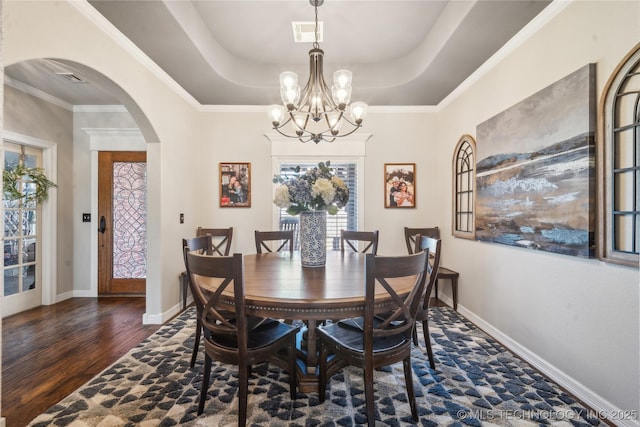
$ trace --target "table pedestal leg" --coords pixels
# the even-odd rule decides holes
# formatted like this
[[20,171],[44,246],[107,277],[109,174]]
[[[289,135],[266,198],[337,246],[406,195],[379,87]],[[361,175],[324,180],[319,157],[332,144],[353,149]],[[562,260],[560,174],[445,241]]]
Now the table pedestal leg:
[[299,380],[298,387],[301,392],[308,393],[318,392],[318,372],[317,368],[318,362],[318,354],[317,335],[316,331],[317,325],[317,320],[305,320],[306,328],[300,337],[299,346],[299,367],[301,368],[298,374]]
[[307,331],[307,374],[316,375],[316,371],[317,365],[318,355],[316,331],[317,322],[314,320],[308,320],[307,323],[308,328]]

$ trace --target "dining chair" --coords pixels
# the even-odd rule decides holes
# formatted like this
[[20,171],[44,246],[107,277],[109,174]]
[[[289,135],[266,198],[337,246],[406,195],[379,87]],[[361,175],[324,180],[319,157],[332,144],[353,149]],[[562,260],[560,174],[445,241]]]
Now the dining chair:
[[[422,322],[425,345],[431,369],[435,369],[435,363],[431,343],[428,323],[429,305],[430,301],[428,297],[437,279],[439,269],[441,246],[441,240],[432,238],[427,236],[417,235],[416,240],[415,253],[426,250],[429,256],[428,274],[429,274],[422,306],[416,316],[416,322]],[[419,346],[417,334],[417,328],[414,327],[413,336],[414,345]]]
[[[289,373],[290,399],[296,400],[296,334],[300,328],[271,319],[265,319],[260,324],[250,325],[246,314],[244,291],[244,267],[242,254],[219,257],[202,255],[187,251],[185,255],[187,270],[203,308],[201,319],[204,331],[205,355],[205,362],[197,415],[203,414],[208,389],[213,359],[219,362],[238,366],[238,397],[239,403],[238,426],[246,426],[248,397],[248,384],[251,366],[259,363],[268,362],[275,363]],[[232,290],[234,312],[227,311],[230,302],[223,302],[224,295]]]
[[[373,255],[377,254],[378,241],[379,237],[379,230],[371,231],[360,231],[344,230],[341,230],[340,248],[343,253],[347,247],[348,248],[355,252],[365,253],[370,250]],[[359,250],[358,245],[359,242],[363,242],[368,243],[363,250]]]
[[[211,244],[206,253],[210,255],[229,255],[231,244],[233,233],[233,227],[227,228],[206,228],[198,227],[196,231],[196,236],[208,236]],[[186,271],[181,273],[179,279],[182,290],[182,309],[186,309],[187,295],[187,290],[189,287],[189,279]]]
[[[194,345],[190,365],[193,369],[196,360],[202,332],[201,316],[203,311],[203,306],[200,298],[196,298],[196,292],[188,274],[185,274],[187,283],[191,290],[192,295],[194,296],[194,303],[196,307],[197,316],[196,317],[196,332]],[[182,244],[185,266],[186,268],[186,253],[191,252],[208,255],[211,255],[211,239],[207,236],[199,236],[197,237],[182,240]],[[186,289],[183,290],[183,295],[186,295]]]
[[[405,240],[407,248],[409,254],[412,254],[416,243],[416,235],[428,236],[436,239],[440,239],[440,232],[439,227],[424,228],[414,228],[404,227]],[[457,312],[458,294],[458,283],[459,273],[443,266],[440,266],[438,272],[435,285],[435,296],[438,300],[438,282],[440,279],[445,280],[451,280],[453,307]]]
[[[365,288],[364,317],[347,319],[322,326],[317,329],[320,349],[319,362],[319,401],[324,402],[328,378],[334,373],[348,365],[360,366],[364,371],[365,398],[368,426],[375,426],[374,387],[374,369],[403,361],[405,381],[413,420],[418,421],[417,406],[413,386],[413,374],[411,364],[412,334],[415,324],[416,315],[420,309],[424,298],[428,264],[428,251],[410,255],[386,257],[370,254],[365,254]],[[408,295],[396,293],[387,280],[402,277],[413,277],[415,282]],[[382,298],[381,293],[386,293],[392,307],[385,307],[384,313],[376,313],[376,300]],[[332,355],[331,362],[327,359]]]
[[274,252],[279,252],[283,250],[287,250],[292,254],[294,247],[294,230],[266,231],[261,231],[255,230],[255,237],[256,253],[262,253],[263,249],[269,252],[273,252],[267,243],[271,241],[280,241],[280,246]]
[[212,242],[212,255],[228,256],[230,251],[233,234],[233,227],[225,228],[208,228],[198,227],[197,229],[196,236],[201,236],[205,235],[209,236]]
[[280,220],[280,229],[285,231],[292,230],[294,234],[294,250],[300,250],[300,244],[298,235],[299,231],[299,217],[285,217]]

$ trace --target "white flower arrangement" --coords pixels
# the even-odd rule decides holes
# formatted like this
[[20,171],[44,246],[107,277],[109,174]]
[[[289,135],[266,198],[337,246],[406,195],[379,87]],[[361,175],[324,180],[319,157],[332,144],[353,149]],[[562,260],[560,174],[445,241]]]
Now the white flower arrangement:
[[[339,209],[345,206],[349,198],[349,191],[343,180],[332,172],[329,161],[321,162],[315,167],[293,178],[288,179],[277,176],[273,179],[274,183],[280,183],[275,192],[273,203],[277,206],[284,209],[291,215],[296,215],[304,211],[314,211],[325,210],[330,214],[335,215]],[[300,172],[299,165],[294,171]]]

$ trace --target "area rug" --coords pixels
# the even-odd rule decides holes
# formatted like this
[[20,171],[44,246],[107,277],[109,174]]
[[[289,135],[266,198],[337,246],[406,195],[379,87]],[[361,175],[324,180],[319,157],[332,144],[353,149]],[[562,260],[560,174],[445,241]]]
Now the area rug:
[[[430,327],[437,368],[431,370],[422,348],[414,348],[412,355],[415,388],[420,418],[416,425],[411,419],[401,363],[375,372],[376,424],[388,426],[472,426],[489,425],[512,426],[546,425],[561,426],[601,426],[600,420],[557,385],[517,357],[456,312],[446,307],[431,308]],[[31,422],[29,426],[100,426],[237,426],[237,371],[234,366],[214,363],[204,415],[197,417],[197,405],[202,375],[203,355],[193,369],[189,367],[195,327],[195,311],[192,307],[166,325],[96,377]],[[296,401],[289,400],[288,373],[272,365],[262,364],[253,369],[249,384],[248,426],[353,426],[366,424],[363,378],[360,368],[346,368],[331,377],[330,392],[324,404],[319,402],[317,393],[298,393]]]

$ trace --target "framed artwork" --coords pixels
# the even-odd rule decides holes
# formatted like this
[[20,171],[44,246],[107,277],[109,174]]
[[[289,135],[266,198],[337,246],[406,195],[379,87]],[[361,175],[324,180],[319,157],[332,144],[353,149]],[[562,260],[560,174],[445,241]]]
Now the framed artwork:
[[220,182],[220,207],[251,207],[251,183],[250,178],[251,172],[251,167],[250,163],[240,163],[222,162],[219,164]]
[[384,168],[384,192],[385,208],[414,208],[416,205],[416,178],[415,163],[385,163]]
[[587,258],[593,256],[595,223],[595,145],[596,113],[595,64],[589,64],[556,82],[477,126],[476,205],[476,239],[514,246]]

